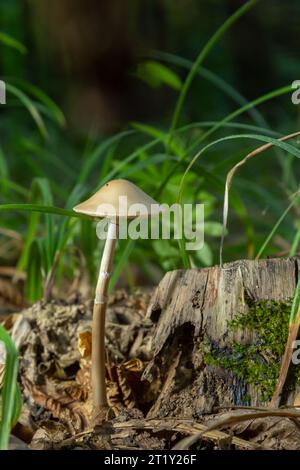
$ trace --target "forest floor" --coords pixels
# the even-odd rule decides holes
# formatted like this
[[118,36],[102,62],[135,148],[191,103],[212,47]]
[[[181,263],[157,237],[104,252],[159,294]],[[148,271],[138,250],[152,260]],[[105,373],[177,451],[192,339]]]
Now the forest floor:
[[91,322],[92,302],[84,302],[75,296],[67,301],[41,301],[16,313],[2,313],[0,320],[11,334],[20,352],[19,379],[21,386],[23,401],[22,413],[18,423],[13,430],[10,448],[15,449],[28,448],[37,450],[62,449],[152,449],[196,449],[200,450],[225,449],[300,449],[300,421],[293,416],[297,409],[292,410],[290,417],[287,410],[280,415],[280,409],[266,416],[266,409],[245,409],[217,410],[213,413],[199,417],[173,414],[171,403],[169,413],[165,406],[162,414],[159,409],[159,400],[164,392],[165,385],[160,377],[154,377],[151,383],[143,379],[143,373],[152,356],[152,341],[154,325],[146,315],[151,291],[144,289],[129,295],[125,290],[116,291],[109,299],[106,331],[107,353],[107,382],[108,398],[111,411],[104,424],[93,427],[91,423],[90,359],[91,349]]

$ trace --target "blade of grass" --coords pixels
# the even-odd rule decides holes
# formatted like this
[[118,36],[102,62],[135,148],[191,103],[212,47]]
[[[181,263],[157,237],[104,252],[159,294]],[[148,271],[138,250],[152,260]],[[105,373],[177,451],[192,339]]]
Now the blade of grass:
[[[69,210],[73,208],[80,200],[83,196],[85,192],[85,188],[81,185],[76,185],[73,189],[65,205],[65,209]],[[63,242],[69,221],[68,219],[62,221],[58,230],[57,241],[56,245],[55,246],[55,251],[63,249],[62,248],[62,244],[66,242]]]
[[285,141],[291,139],[300,135],[300,131],[292,134],[285,136],[277,140],[275,140],[272,138],[264,136],[263,139],[256,136],[257,140],[261,140],[267,142],[266,144],[258,148],[251,152],[243,159],[234,166],[227,175],[226,179],[223,210],[223,230],[220,247],[220,264],[222,267],[222,257],[224,240],[227,227],[227,223],[229,204],[229,193],[232,182],[233,177],[237,170],[251,159],[255,157],[265,151],[276,145],[286,151],[299,158],[300,158],[300,152],[296,149],[290,145],[285,143]]
[[0,450],[6,450],[8,446],[10,431],[13,424],[17,419],[18,411],[20,405],[17,384],[18,360],[18,353],[12,340],[2,325],[0,325],[0,340],[5,344],[6,352],[6,357],[4,379],[2,391],[2,406],[0,428]]
[[22,43],[11,36],[1,31],[0,34],[0,43],[1,43],[6,46],[12,48],[16,50],[23,55],[24,55],[27,53],[27,49],[26,48]]
[[[137,130],[142,133],[160,140],[166,145],[167,143],[168,137],[168,133],[165,131],[160,130],[155,127],[143,124],[136,122],[132,122],[131,125]],[[184,148],[176,141],[175,141],[173,137],[173,141],[170,144],[170,150],[179,155],[183,156],[185,152]]]
[[1,147],[0,148],[0,175],[2,182],[2,189],[1,187],[2,193],[5,197],[6,196],[9,188],[7,183],[9,180],[9,172],[7,162],[5,156]]
[[63,127],[67,123],[64,115],[62,111],[56,103],[43,91],[35,85],[19,78],[9,78],[9,81],[14,83],[14,84],[34,97],[41,103],[44,104],[59,126]]
[[[215,141],[208,144],[197,153],[193,158],[187,167],[181,179],[179,187],[178,194],[177,202],[181,203],[182,194],[184,186],[184,181],[186,176],[194,164],[203,153],[210,148],[220,143],[228,140],[243,139],[252,139],[267,142],[266,146],[262,146],[268,148],[274,145],[279,147],[297,157],[300,158],[300,151],[291,145],[287,144],[281,139],[276,140],[270,137],[261,135],[251,134],[246,134],[242,135],[234,135],[221,138]],[[222,251],[225,234],[227,227],[228,199],[228,187],[225,186],[224,206],[223,213],[223,235],[221,240],[220,255],[220,261],[222,258]],[[294,137],[298,136],[300,132],[284,137],[283,140]],[[237,168],[242,164],[239,162],[234,168]],[[251,156],[246,156],[247,159],[251,158]]]
[[109,171],[111,167],[114,163],[114,160],[117,147],[117,143],[116,143],[110,147],[107,151],[106,154],[102,160],[99,175],[99,181],[103,181],[102,180]]
[[[239,122],[223,122],[220,126],[220,128],[229,128],[242,129],[260,132],[264,133],[265,135],[269,135],[275,137],[279,137],[280,135],[279,133],[270,129],[259,126],[256,126]],[[199,121],[201,122],[196,122],[183,126],[179,128],[174,131],[175,134],[185,132],[188,130],[207,127],[211,128],[212,127],[220,124],[220,121]]]
[[[45,178],[36,178],[32,181],[30,199],[32,203],[44,202],[46,206],[51,206],[53,203],[52,193],[49,181]],[[33,212],[30,217],[27,233],[22,253],[18,263],[18,268],[20,271],[24,271],[28,265],[29,259],[29,248],[32,242],[36,238],[36,234],[39,222],[39,213]],[[53,217],[46,213],[47,241],[47,264],[51,263],[53,244]]]
[[80,230],[79,234],[80,238],[79,241],[80,249],[85,259],[86,268],[90,276],[91,282],[96,282],[97,265],[96,267],[94,254],[97,247],[97,240],[95,236],[95,230],[93,226],[90,221],[82,220],[80,223]]
[[271,230],[266,239],[260,248],[255,258],[257,260],[261,257],[265,250],[267,246],[270,242],[277,231],[279,227],[287,215],[298,200],[299,196],[299,191],[298,194],[294,195],[294,196],[291,202],[274,225]]
[[[53,251],[52,255],[51,262],[47,270],[43,288],[44,294],[44,299],[50,299],[52,294],[52,289],[55,281],[56,273],[60,268],[60,264],[62,259],[61,255],[64,251],[65,247],[72,236],[78,220],[71,218],[66,218],[61,221],[57,227],[53,243]],[[82,185],[76,185],[70,195],[66,203],[66,208],[73,208],[75,204],[79,201],[85,191]]]
[[[221,128],[226,124],[235,118],[242,114],[248,110],[265,102],[287,93],[291,92],[293,86],[289,85],[272,91],[258,98],[244,106],[236,110],[228,115],[223,119],[219,121],[209,129],[206,133],[202,135],[186,150],[183,160],[185,160],[187,155],[204,140]],[[176,165],[175,164],[162,182],[160,186],[160,193],[161,193],[169,180],[179,167],[180,161]]]
[[244,106],[236,110],[228,115],[217,123],[197,140],[189,149],[190,151],[218,130],[221,126],[230,121],[234,119],[245,112],[261,104],[271,100],[280,96],[284,94],[290,93],[292,90],[292,86],[288,85],[277,89],[270,92],[250,102]]
[[34,103],[28,96],[19,89],[16,87],[8,83],[6,83],[6,91],[17,97],[19,100],[29,112],[36,124],[39,131],[44,138],[48,138],[48,133],[44,122],[42,117]]
[[[37,158],[44,161],[46,165],[47,164],[53,165],[56,170],[63,173],[66,177],[70,177],[77,178],[78,174],[75,169],[71,168],[68,164],[64,162],[62,158],[56,155],[52,150],[50,151],[46,148],[34,141],[31,137],[29,138],[25,137],[20,140],[20,144],[24,147],[24,151],[26,151],[29,153],[28,157],[34,159],[35,162]],[[42,175],[46,174],[44,168],[42,168]]]
[[169,139],[168,148],[172,137],[173,132],[177,126],[181,111],[187,94],[192,82],[194,79],[199,69],[206,57],[210,51],[224,34],[229,30],[232,25],[237,21],[253,7],[254,7],[259,0],[249,0],[224,22],[208,41],[198,56],[191,69],[181,89],[175,108],[172,118],[169,133]]
[[8,188],[9,188],[24,198],[25,197],[26,199],[30,197],[30,191],[18,184],[14,182],[9,179],[1,177],[0,179],[0,183],[1,183]]
[[300,241],[300,227],[297,231],[293,241],[291,249],[289,255],[290,257],[294,257],[296,255]]
[[[222,78],[213,72],[202,66],[197,72],[197,76],[198,75],[209,81],[218,88],[225,94],[238,104],[242,106],[246,105],[249,101],[233,87]],[[193,67],[193,62],[181,57],[174,54],[164,52],[160,51],[153,51],[149,54],[156,59],[165,61],[174,65],[180,66],[189,70]],[[265,120],[261,113],[254,108],[250,108],[248,111],[254,122],[256,122],[258,126],[263,127],[267,125]]]
[[172,70],[167,67],[159,62],[151,60],[144,60],[138,64],[137,70],[133,75],[142,80],[149,86],[153,88],[157,88],[165,85],[176,90],[180,90],[182,85],[180,77]]
[[116,165],[116,167],[110,171],[102,181],[101,183],[104,184],[111,179],[116,175],[120,175],[121,177],[121,170],[125,167],[141,154],[141,153],[150,149],[157,145],[161,142],[160,139],[154,139],[143,146],[139,148],[130,154]]
[[[255,235],[251,220],[247,213],[245,205],[239,195],[232,188],[231,195],[231,203],[236,213],[244,228],[247,242],[248,250],[249,253],[252,253],[254,249],[254,245]],[[198,167],[197,171],[201,172],[207,184],[209,189],[213,188],[219,192],[223,197],[223,179],[213,170],[208,170],[202,165],[201,167],[197,161],[195,163]]]
[[132,167],[129,166],[128,170],[124,170],[122,173],[122,177],[125,178],[141,171],[149,167],[149,166],[156,165],[160,163],[167,161],[165,160],[172,161],[178,162],[178,158],[175,156],[169,156],[165,154],[158,154],[152,156],[148,159],[144,161],[140,161],[138,162]]
[[26,268],[26,275],[25,296],[28,302],[32,303],[38,300],[42,297],[43,289],[42,266],[42,247],[35,238],[31,242],[28,248],[28,255],[30,262]]
[[[158,138],[154,142],[162,141],[162,143],[166,143],[168,134],[158,129],[149,127],[139,123],[132,123],[139,131],[148,135],[154,136]],[[181,157],[178,161],[173,167],[171,171],[163,181],[160,185],[159,191],[157,193],[157,198],[160,195],[167,183],[171,177],[180,166],[183,161],[185,160],[187,153],[183,148],[174,146],[175,153],[177,153]],[[220,125],[220,128],[224,127],[242,129],[264,132],[272,136],[277,137],[280,135],[276,132],[272,131],[268,129],[261,129],[260,127],[254,126],[249,125],[241,123],[225,123]],[[211,127],[211,125],[219,124],[218,122],[212,121],[212,122],[209,121],[205,122],[201,122],[189,124],[175,130],[173,135],[185,132],[191,129],[199,127]],[[129,157],[129,162],[124,162],[126,166],[126,164],[132,161],[131,155]],[[134,157],[138,156],[140,152],[135,152]],[[108,176],[114,176],[112,172]],[[175,142],[171,143],[173,149],[173,143]],[[135,172],[132,169],[131,172]]]
[[119,259],[114,268],[110,282],[109,287],[109,292],[111,292],[114,288],[120,276],[123,271],[126,264],[127,263],[132,252],[135,244],[135,240],[130,239],[125,241],[126,242],[122,245],[126,245],[122,247],[122,254]]
[[125,137],[134,133],[134,130],[124,131],[107,139],[103,142],[102,142],[86,157],[78,178],[77,183],[81,184],[85,183],[91,172],[94,166],[98,160],[110,146],[119,141]]
[[0,204],[0,212],[3,211],[15,212],[18,211],[36,212],[46,214],[54,214],[67,217],[72,217],[89,220],[89,217],[66,209],[60,208],[53,206],[49,206],[37,204]]

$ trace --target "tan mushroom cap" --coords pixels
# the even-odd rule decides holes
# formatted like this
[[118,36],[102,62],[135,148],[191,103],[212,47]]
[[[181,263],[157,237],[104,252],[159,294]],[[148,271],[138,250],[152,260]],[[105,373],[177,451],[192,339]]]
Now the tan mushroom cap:
[[79,204],[73,208],[74,211],[80,213],[94,217],[120,217],[133,218],[139,216],[148,216],[157,214],[160,212],[159,203],[154,200],[134,184],[127,180],[123,179],[111,180],[98,190],[95,194],[85,201]]

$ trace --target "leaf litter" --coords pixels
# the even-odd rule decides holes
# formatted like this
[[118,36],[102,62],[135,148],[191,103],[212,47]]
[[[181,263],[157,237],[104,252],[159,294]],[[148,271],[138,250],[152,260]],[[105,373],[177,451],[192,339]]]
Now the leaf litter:
[[[236,449],[247,450],[270,449],[300,449],[300,411],[296,407],[275,409],[268,408],[220,410],[200,417],[184,418],[181,414],[159,417],[159,408],[163,396],[173,384],[181,352],[171,362],[169,373],[163,380],[159,375],[148,382],[142,376],[152,357],[152,341],[154,326],[146,314],[150,292],[144,289],[129,295],[125,290],[119,290],[110,296],[107,315],[106,347],[107,353],[106,364],[107,392],[111,413],[102,425],[93,426],[90,381],[91,331],[92,303],[76,298],[72,303],[63,301],[39,302],[6,320],[6,325],[20,351],[20,363],[19,380],[21,385],[24,405],[19,422],[13,431],[15,441],[11,445],[15,448],[23,448],[14,443],[26,441],[31,449],[154,449]],[[2,354],[2,372],[4,359]]]

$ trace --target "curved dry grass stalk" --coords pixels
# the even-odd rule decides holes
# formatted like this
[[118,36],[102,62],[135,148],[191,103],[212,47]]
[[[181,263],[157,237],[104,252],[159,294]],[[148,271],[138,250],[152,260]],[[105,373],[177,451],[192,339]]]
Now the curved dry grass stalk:
[[[243,159],[234,166],[228,173],[226,179],[224,196],[223,213],[223,224],[221,241],[220,248],[220,265],[222,268],[223,262],[223,248],[225,235],[227,227],[228,216],[229,204],[229,193],[232,183],[233,177],[239,168],[246,164],[249,160],[253,158],[274,146],[274,143],[267,143],[257,148],[251,152]],[[283,142],[299,136],[300,132],[299,131],[294,133],[284,136],[276,140]]]

